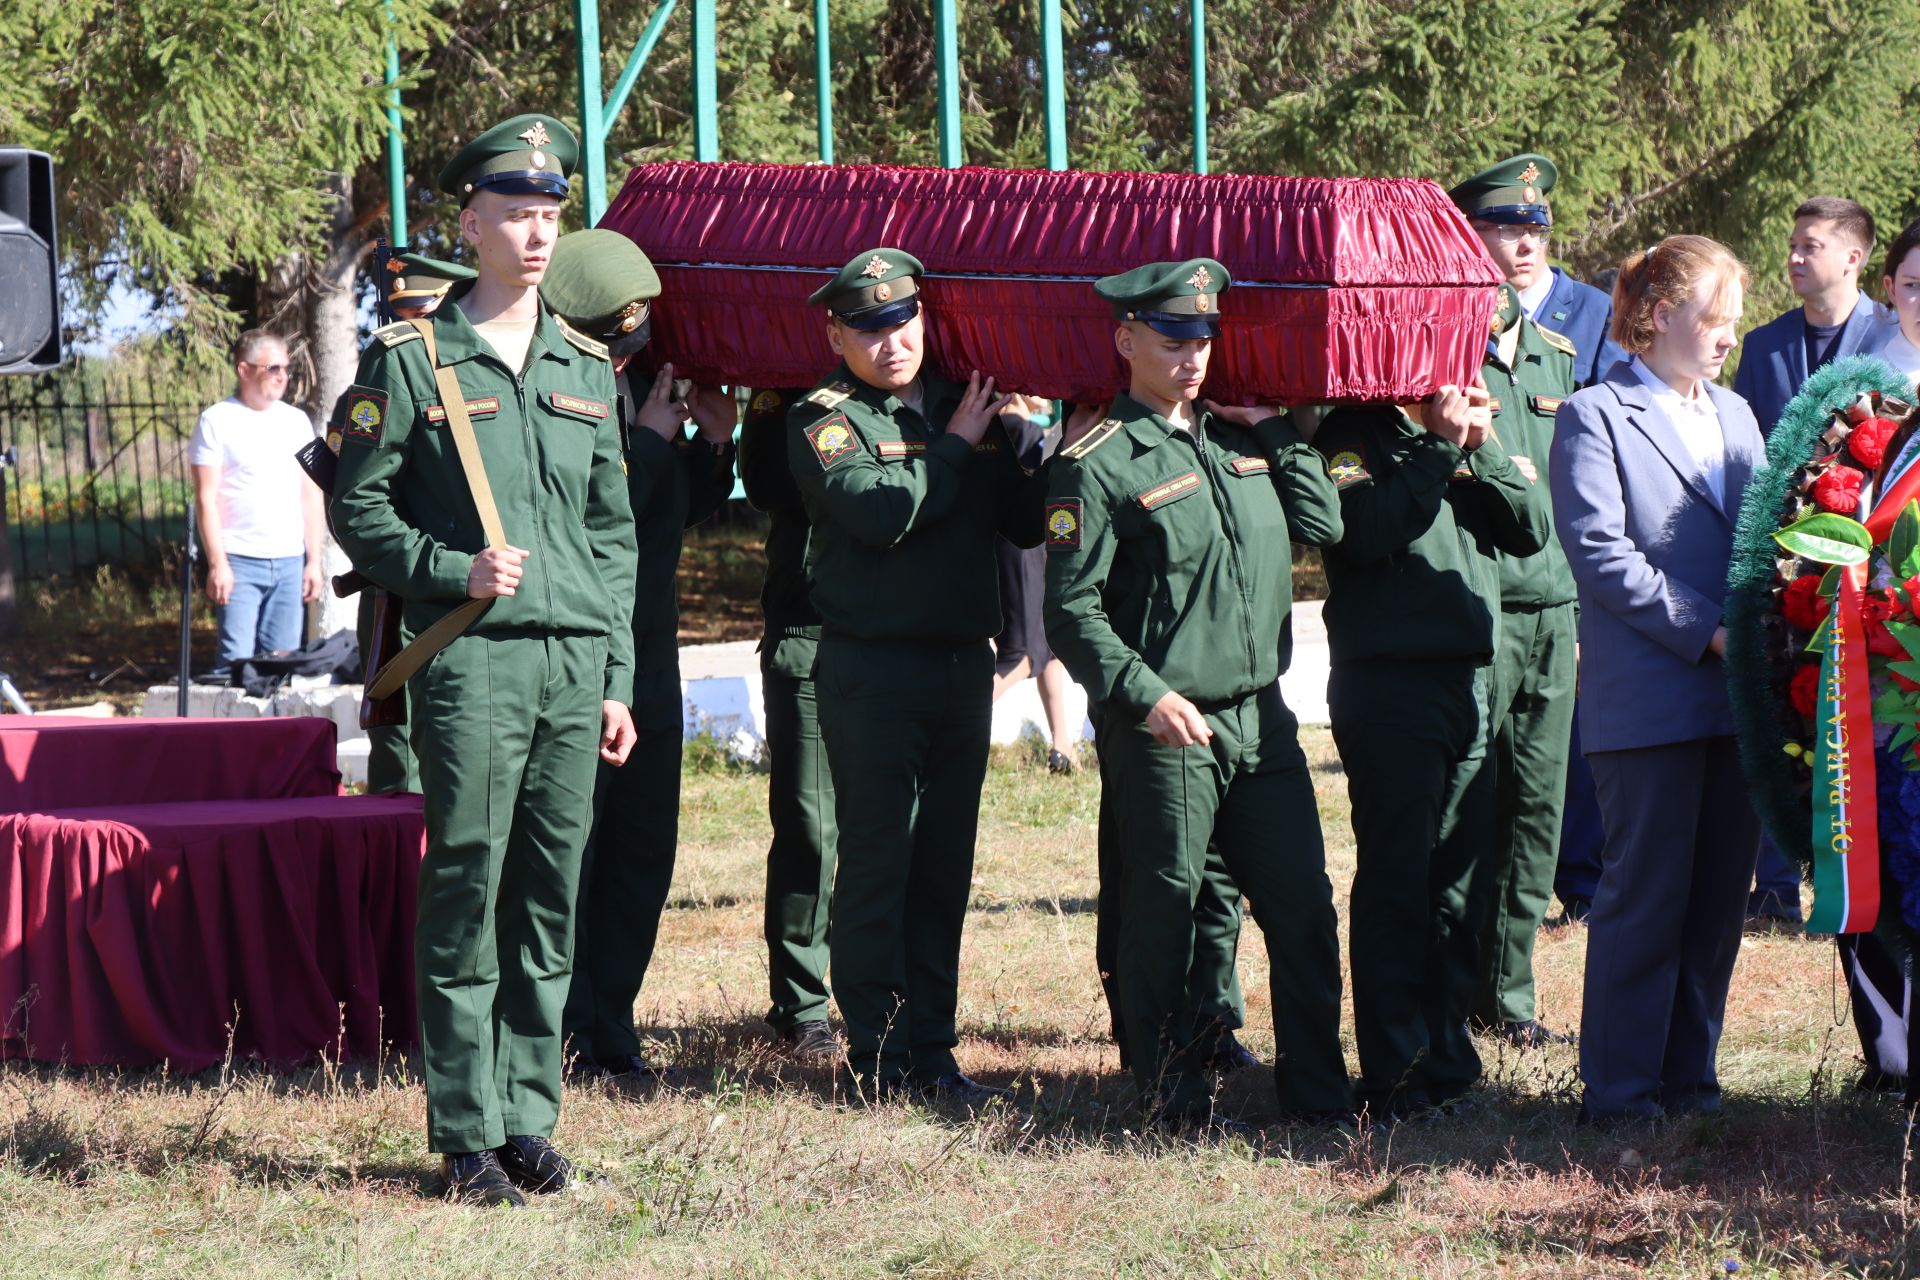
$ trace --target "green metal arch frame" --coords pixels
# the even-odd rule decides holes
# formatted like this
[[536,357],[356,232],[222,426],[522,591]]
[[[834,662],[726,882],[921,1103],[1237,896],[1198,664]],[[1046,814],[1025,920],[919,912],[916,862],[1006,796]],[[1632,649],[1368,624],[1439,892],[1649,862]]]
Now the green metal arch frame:
[[[608,208],[606,141],[680,0],[660,0],[611,90],[604,93],[598,0],[574,0],[578,46],[578,100],[581,147],[580,179],[585,187],[587,225],[596,225]],[[693,59],[694,143],[696,161],[720,159],[717,100],[715,0],[689,0]],[[961,134],[956,0],[932,0],[936,48],[936,97],[940,163],[947,168],[964,164]],[[1068,168],[1065,120],[1065,77],[1060,0],[1041,0],[1042,67],[1045,90],[1045,138],[1048,169]],[[397,45],[389,40],[385,72],[389,129],[388,174],[392,242],[402,248],[407,242],[403,123],[398,91],[399,65]],[[1208,173],[1205,0],[1189,0],[1194,173]],[[827,164],[834,161],[829,0],[814,0],[816,85],[819,158]]]

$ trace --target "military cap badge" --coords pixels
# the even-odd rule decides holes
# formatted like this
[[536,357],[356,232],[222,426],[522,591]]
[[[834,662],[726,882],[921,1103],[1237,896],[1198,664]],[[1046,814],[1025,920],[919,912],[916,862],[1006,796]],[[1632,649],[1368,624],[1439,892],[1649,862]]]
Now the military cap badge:
[[890,270],[890,266],[882,256],[876,253],[868,261],[861,273],[865,277],[878,278],[884,275]]
[[550,136],[544,126],[544,122],[536,121],[532,126],[518,135],[532,147],[536,148],[545,147],[550,141]]
[[1203,264],[1187,279],[1187,283],[1196,289],[1205,290],[1209,289],[1213,282],[1211,274]]
[[1530,161],[1518,176],[1523,184],[1531,185],[1537,181],[1542,174],[1536,162]]

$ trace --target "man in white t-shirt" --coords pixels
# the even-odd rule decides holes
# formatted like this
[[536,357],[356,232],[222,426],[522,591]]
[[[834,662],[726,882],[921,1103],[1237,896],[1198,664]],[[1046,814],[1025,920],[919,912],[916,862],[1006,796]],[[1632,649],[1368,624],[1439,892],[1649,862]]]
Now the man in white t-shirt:
[[323,558],[321,495],[295,462],[295,451],[315,437],[308,416],[282,399],[288,384],[289,351],[282,338],[260,329],[243,333],[235,350],[238,385],[235,395],[206,409],[198,421],[190,452],[200,533],[208,561],[208,595],[219,610],[218,670],[262,652],[298,647],[301,642],[301,602],[320,598]]

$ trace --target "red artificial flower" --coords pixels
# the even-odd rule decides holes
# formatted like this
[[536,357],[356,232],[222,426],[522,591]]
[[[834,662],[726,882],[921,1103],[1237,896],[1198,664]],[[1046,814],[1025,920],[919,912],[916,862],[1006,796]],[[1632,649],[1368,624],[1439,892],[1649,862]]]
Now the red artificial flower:
[[1864,623],[1865,640],[1869,654],[1895,658],[1906,657],[1904,648],[1888,629],[1884,621],[1878,618],[1868,617]]
[[1856,426],[1847,441],[1847,445],[1854,458],[1870,470],[1880,467],[1887,446],[1898,425],[1885,417],[1869,417]]
[[1808,574],[1796,579],[1785,588],[1782,594],[1782,612],[1787,621],[1797,629],[1810,633],[1816,630],[1830,612],[1832,600],[1819,593],[1820,575]]
[[1818,707],[1820,668],[1818,663],[1810,663],[1800,666],[1793,674],[1789,689],[1790,701],[1795,710],[1808,718],[1815,717]]
[[1920,592],[1920,574],[1895,588],[1889,588],[1888,593],[1893,616],[1906,619],[1911,613],[1911,603]]
[[1812,492],[1819,505],[1829,512],[1850,516],[1857,512],[1860,502],[1860,490],[1866,476],[1858,470],[1842,465],[1834,465],[1825,471],[1814,481]]

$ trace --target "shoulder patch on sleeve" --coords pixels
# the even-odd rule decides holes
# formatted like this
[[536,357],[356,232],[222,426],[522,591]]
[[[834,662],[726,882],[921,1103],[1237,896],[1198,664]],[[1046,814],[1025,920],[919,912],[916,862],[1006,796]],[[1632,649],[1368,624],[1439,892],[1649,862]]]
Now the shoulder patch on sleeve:
[[1577,356],[1578,352],[1574,343],[1564,336],[1555,331],[1536,324],[1535,328],[1548,345],[1570,356]]
[[421,334],[411,322],[400,321],[382,327],[374,332],[372,337],[380,342],[385,348],[391,348],[409,340],[420,340]]
[[1076,550],[1081,547],[1083,506],[1080,498],[1068,498],[1047,503],[1045,516],[1046,544],[1049,548]]
[[383,390],[356,384],[348,388],[341,429],[342,442],[352,441],[377,446],[382,438],[389,402],[388,393]]
[[851,424],[843,413],[833,413],[806,430],[806,435],[823,469],[829,469],[857,451],[858,447]]
[[1371,478],[1360,452],[1352,450],[1342,450],[1332,455],[1328,460],[1329,475],[1339,490]]
[[854,387],[844,381],[837,381],[829,385],[817,388],[805,397],[806,402],[828,409],[834,408],[852,396]]
[[553,318],[561,331],[571,344],[590,356],[602,360],[610,360],[610,355],[606,345],[582,333],[569,324],[564,318],[554,313]]
[[1083,459],[1095,449],[1109,440],[1119,431],[1122,425],[1117,418],[1108,418],[1092,429],[1082,438],[1060,451],[1060,456],[1073,460]]

